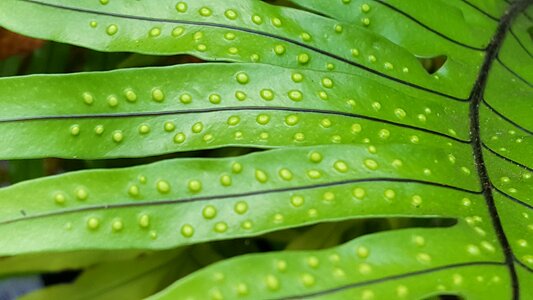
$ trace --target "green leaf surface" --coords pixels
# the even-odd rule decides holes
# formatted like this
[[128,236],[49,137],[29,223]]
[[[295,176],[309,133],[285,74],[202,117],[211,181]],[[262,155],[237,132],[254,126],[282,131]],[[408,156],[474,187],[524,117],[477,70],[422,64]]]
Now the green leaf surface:
[[159,252],[146,256],[121,262],[115,262],[103,264],[89,269],[79,276],[74,283],[70,284],[57,285],[31,293],[20,298],[24,300],[53,299],[116,299],[117,297],[131,299],[142,299],[160,290],[176,279],[181,277],[183,273],[195,268],[191,262],[186,260],[186,256],[181,249],[172,251]]
[[[367,298],[384,299],[416,299],[433,294],[446,293],[460,294],[472,299],[503,298],[511,292],[503,283],[509,280],[505,267],[485,256],[486,249],[467,247],[469,239],[460,242],[461,238],[452,241],[444,247],[449,251],[443,251],[443,245],[439,242],[450,235],[461,236],[465,229],[457,227],[453,229],[407,230],[376,234],[359,239],[336,248],[321,251],[305,252],[291,252],[248,256],[218,263],[187,278],[149,299],[174,299],[184,294],[192,299],[248,297],[250,299],[291,299],[310,298],[343,299],[350,298],[363,299]],[[474,248],[480,251],[477,255],[462,255],[459,260],[456,251],[467,251]]]
[[[336,246],[341,237],[336,233],[324,238],[335,225],[318,226],[292,241],[285,251],[246,255],[218,262],[183,278],[150,299],[290,299],[313,298],[336,299],[418,299],[451,293],[468,299],[528,299],[532,297],[533,187],[532,58],[531,19],[527,1],[516,2],[471,0],[453,1],[291,1],[298,9],[267,4],[260,1],[121,1],[5,0],[0,3],[0,25],[24,34],[110,52],[124,51],[155,55],[192,54],[213,63],[65,75],[38,75],[0,79],[0,137],[6,146],[0,147],[0,156],[6,159],[52,157],[94,159],[144,156],[235,146],[274,149],[236,157],[171,159],[132,168],[88,170],[24,182],[0,190],[0,256],[37,255],[43,252],[158,250],[211,241],[248,237],[306,225],[362,218],[444,218],[453,222],[438,227],[398,229],[365,235]],[[443,56],[446,62],[432,74],[419,60]],[[333,247],[325,250],[291,251],[320,245]],[[325,240],[307,242],[314,235]],[[52,18],[52,25],[41,26]]]
[[[271,151],[235,158],[210,160],[200,159],[166,161],[146,166],[120,170],[83,171],[16,185],[0,191],[0,199],[10,199],[2,207],[0,234],[13,242],[2,247],[0,254],[9,255],[30,251],[72,250],[79,249],[164,248],[208,240],[251,235],[288,227],[328,220],[348,218],[359,215],[421,215],[425,205],[414,205],[410,202],[421,202],[437,190],[443,199],[455,197],[454,206],[431,199],[426,213],[433,216],[443,209],[442,215],[453,216],[464,214],[462,202],[483,204],[479,192],[479,182],[472,172],[470,153],[457,152],[452,163],[447,152],[438,148],[410,147],[406,145],[384,145],[371,148],[360,146],[329,146]],[[17,233],[25,228],[33,228],[24,239],[16,238]],[[365,200],[371,192],[380,195],[378,202]],[[339,207],[358,205],[348,210],[339,210]],[[480,200],[464,200],[465,196]],[[412,195],[412,188],[420,192]],[[356,209],[361,204],[367,209]],[[395,202],[397,197],[405,201]]]
[[[188,2],[178,7],[176,1],[167,0],[155,2],[132,1],[125,6],[115,1],[105,5],[95,1],[72,4],[63,0],[36,1],[32,0],[6,0],[1,3],[0,21],[9,29],[35,36],[74,44],[105,51],[131,51],[148,54],[167,54],[190,53],[206,59],[219,59],[232,61],[264,63],[292,67],[300,67],[322,70],[334,70],[359,74],[382,80],[393,80],[424,90],[430,90],[457,100],[467,99],[471,84],[457,85],[457,81],[474,83],[476,75],[476,61],[480,63],[481,57],[473,61],[471,67],[450,60],[445,71],[437,76],[430,76],[411,53],[386,39],[362,27],[332,20],[297,10],[272,6],[259,1],[246,1],[234,0],[214,3],[208,0]],[[45,27],[39,25],[50,17],[61,21],[59,26]],[[20,22],[30,18],[33,22]]]
[[[370,0],[337,1],[334,3],[317,0],[290,0],[294,3],[311,10],[316,11],[338,20],[354,24],[359,24],[405,47],[416,54],[436,55],[435,49],[450,51],[459,56],[468,55],[473,50],[481,51],[486,49],[497,26],[497,22],[476,9],[465,1],[404,1],[396,0],[392,1]],[[447,14],[447,18],[440,18],[440,14],[445,10]],[[500,14],[505,10],[505,6],[498,8]],[[432,44],[421,42],[425,40],[431,40]]]
[[[468,113],[468,104],[447,99],[390,82],[386,85],[361,76],[305,70],[294,70],[265,65],[257,66],[249,64],[203,64],[176,67],[55,76],[36,76],[0,79],[2,110],[0,114],[0,135],[8,146],[0,149],[1,156],[12,158],[53,156],[57,157],[94,158],[133,157],[234,145],[266,147],[317,145],[334,143],[351,144],[374,140],[376,144],[404,142],[415,135],[421,143],[430,140],[440,143],[469,141],[467,121],[463,116]],[[270,84],[266,79],[273,75],[283,80]],[[49,131],[56,132],[54,136],[46,135]],[[199,82],[193,88],[189,82]],[[47,102],[46,106],[38,105],[43,101]],[[358,85],[354,91],[352,84]]]

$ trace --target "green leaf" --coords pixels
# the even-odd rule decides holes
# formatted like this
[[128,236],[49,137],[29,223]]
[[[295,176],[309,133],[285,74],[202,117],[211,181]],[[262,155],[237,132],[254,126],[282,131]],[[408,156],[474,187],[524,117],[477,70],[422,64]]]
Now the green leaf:
[[[134,1],[123,7],[118,1],[103,5],[95,1],[73,4],[67,1],[7,0],[1,3],[0,22],[9,29],[33,36],[70,43],[104,51],[131,51],[147,54],[168,54],[189,53],[207,59],[219,59],[244,62],[257,62],[292,67],[301,67],[323,70],[334,70],[366,75],[371,78],[390,79],[412,84],[418,88],[444,94],[454,99],[467,99],[471,84],[457,85],[457,81],[473,83],[476,76],[476,67],[483,59],[479,55],[470,62],[459,63],[452,60],[447,64],[447,70],[436,78],[427,74],[415,57],[407,51],[386,39],[365,29],[300,11],[269,5],[259,1],[246,1],[234,0],[214,3],[208,0],[189,2],[178,8],[176,1],[167,0],[155,2]],[[39,26],[49,18],[59,19],[62,25],[46,27]],[[29,19],[33,22],[22,22]]]
[[[328,220],[352,218],[358,215],[387,215],[393,213],[423,215],[423,204],[413,205],[409,200],[398,203],[394,200],[415,197],[416,204],[438,190],[444,199],[455,198],[454,204],[431,201],[427,208],[430,215],[436,214],[434,204],[446,215],[462,215],[462,197],[482,199],[478,194],[479,182],[472,172],[469,148],[460,144],[453,163],[449,159],[449,153],[441,148],[390,144],[378,146],[329,146],[271,151],[236,158],[207,160],[171,160],[140,167],[118,170],[83,171],[16,185],[0,191],[3,209],[0,219],[0,235],[12,242],[2,247],[0,255],[9,255],[39,251],[93,249],[159,249],[213,239],[252,235],[283,228]],[[15,237],[25,228],[33,228],[22,240]],[[363,201],[377,197],[382,198],[379,203]],[[271,164],[278,157],[285,158],[278,164]],[[484,205],[483,200],[477,200],[478,205]],[[339,210],[344,205],[352,209]]]
[[[218,262],[178,281],[150,299],[219,299],[245,297],[250,299],[351,298],[369,299],[422,298],[450,293],[470,299],[529,299],[533,268],[531,212],[533,205],[532,108],[531,19],[527,1],[401,1],[292,1],[299,9],[266,4],[260,1],[99,1],[75,3],[59,0],[5,0],[0,3],[0,25],[33,36],[110,52],[123,51],[155,55],[192,54],[206,60],[228,62],[54,76],[37,75],[0,79],[0,137],[4,142],[0,155],[5,159],[51,157],[94,159],[149,156],[175,152],[238,146],[273,149],[247,155],[215,159],[197,158],[174,159],[123,169],[88,170],[25,182],[0,190],[0,255],[37,255],[42,252],[157,250],[216,240],[249,237],[304,225],[362,218],[444,218],[453,222],[434,228],[411,228],[364,235],[337,246],[339,235],[327,236],[328,226],[318,226],[290,242],[288,248],[335,246],[326,250],[250,254]],[[420,60],[430,61],[443,56],[446,63],[435,71],[425,69]],[[320,241],[306,242],[314,233]],[[48,19],[58,20],[45,27]]]
[[[473,230],[466,224],[451,229],[413,229],[376,234],[362,238],[333,249],[309,252],[288,252],[246,256],[218,263],[178,282],[168,289],[148,299],[175,299],[181,295],[186,295],[193,299],[225,298],[234,299],[241,297],[252,299],[296,299],[316,297],[331,299],[396,299],[400,298],[417,299],[440,293],[459,293],[469,299],[505,299],[510,293],[509,276],[504,264],[485,256],[486,249],[476,248],[479,254],[457,255],[457,251],[467,251],[466,245],[473,241],[468,237],[464,237],[464,232]],[[443,250],[442,240],[448,241]],[[449,239],[450,234],[458,239]]]
[[[176,67],[55,76],[35,76],[0,79],[0,102],[3,106],[0,122],[0,136],[9,146],[0,149],[2,157],[14,158],[54,156],[58,157],[95,158],[133,157],[233,145],[264,147],[297,146],[339,143],[347,144],[360,143],[379,135],[376,144],[402,142],[415,135],[422,143],[429,138],[438,142],[468,142],[468,120],[462,117],[468,110],[467,104],[416,90],[390,82],[379,82],[355,75],[304,70],[295,70],[265,65],[257,66],[249,64],[202,64]],[[273,75],[284,80],[265,84],[265,80]],[[189,86],[189,82],[198,82],[194,88]],[[433,139],[429,132],[442,137]],[[52,138],[46,132],[57,132]],[[355,91],[351,84],[359,85]],[[39,105],[44,100],[47,106]]]
[[[316,11],[338,20],[354,24],[359,24],[405,47],[413,53],[421,56],[435,54],[436,49],[445,50],[449,56],[466,58],[477,51],[485,50],[488,45],[493,34],[497,27],[497,23],[482,14],[477,13],[476,9],[466,1],[457,1],[453,3],[443,1],[417,2],[371,0],[367,1],[356,0],[352,1],[338,1],[333,4],[318,0],[290,0],[294,3],[311,10]],[[499,15],[504,11],[505,6],[496,8]],[[444,10],[447,14],[446,18],[439,17]],[[397,30],[398,23],[402,25],[402,30]],[[431,40],[433,43],[424,43],[425,40]]]
[[125,297],[129,299],[140,299],[148,296],[158,291],[176,279],[181,277],[183,273],[195,268],[192,262],[186,260],[188,256],[181,250],[159,252],[132,260],[103,264],[90,268],[78,277],[74,283],[54,286],[31,293],[21,298],[26,300],[49,299],[113,299]]

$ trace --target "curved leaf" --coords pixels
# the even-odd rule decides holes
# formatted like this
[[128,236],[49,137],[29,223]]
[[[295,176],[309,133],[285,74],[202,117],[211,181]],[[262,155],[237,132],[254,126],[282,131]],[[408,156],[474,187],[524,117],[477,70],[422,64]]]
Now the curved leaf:
[[[464,223],[452,229],[405,230],[376,234],[358,239],[336,248],[321,251],[307,252],[290,252],[247,256],[219,263],[188,277],[149,299],[175,299],[184,295],[191,299],[235,299],[239,297],[246,297],[250,299],[300,299],[315,298],[338,299],[354,298],[359,299],[418,299],[433,294],[459,294],[470,299],[504,298],[511,293],[510,287],[504,283],[509,281],[509,276],[504,264],[486,256],[487,249],[472,245],[470,238],[462,235],[471,228]],[[451,240],[447,238],[450,234],[459,238]],[[449,241],[445,246],[441,244],[442,239]],[[460,250],[470,255],[457,255]]]
[[[152,298],[174,299],[178,297],[223,299],[236,297],[289,299],[306,298],[420,298],[446,293],[477,299],[530,297],[533,260],[531,252],[532,166],[531,76],[531,20],[525,11],[528,1],[511,2],[470,0],[432,3],[439,10],[427,12],[430,4],[411,1],[342,1],[326,6],[322,1],[294,1],[309,12],[252,1],[181,1],[83,2],[74,4],[60,0],[6,0],[0,3],[0,24],[26,34],[107,51],[130,51],[148,54],[190,53],[205,59],[242,62],[238,64],[212,64],[59,76],[35,76],[0,80],[0,134],[6,145],[0,155],[9,158],[54,156],[92,158],[133,157],[237,145],[279,149],[234,158],[168,160],[149,165],[124,169],[84,171],[26,182],[0,190],[0,255],[12,255],[90,249],[162,249],[206,241],[243,237],[309,224],[365,217],[451,218],[457,223],[446,228],[396,230],[364,236],[328,250],[274,253],[243,256],[215,264],[184,278]],[[447,61],[434,75],[428,73],[417,58],[445,56]],[[50,18],[57,20],[51,27],[40,26]],[[436,16],[446,14],[451,18],[442,24]],[[405,28],[395,28],[399,21]]]
[[[482,51],[486,49],[497,27],[497,21],[487,16],[465,1],[433,1],[429,2],[368,0],[338,1],[334,3],[329,3],[318,0],[290,0],[295,4],[327,15],[335,19],[356,24],[360,24],[373,31],[407,48],[413,53],[420,55],[436,55],[435,49],[445,50],[455,57],[467,58],[469,54],[476,53],[469,50]],[[500,15],[505,9],[505,5],[498,8]],[[442,11],[446,12],[446,18],[440,18]],[[431,44],[422,42],[426,40],[432,40]],[[398,30],[397,24],[401,24],[402,28]]]
[[[431,133],[444,137],[437,142],[468,142],[467,120],[463,116],[468,112],[468,105],[390,82],[386,85],[360,76],[304,70],[294,70],[264,65],[260,67],[248,64],[217,65],[204,64],[158,69],[127,70],[105,73],[9,78],[0,80],[0,101],[2,108],[0,115],[0,136],[8,146],[0,149],[2,157],[17,158],[50,156],[88,158],[132,157],[232,145],[248,145],[260,147],[299,146],[337,143],[350,144],[372,140],[375,144],[403,142],[416,135],[423,144]],[[285,80],[266,84],[266,79],[272,76]],[[58,133],[52,136],[46,134],[50,131]],[[198,82],[193,88],[189,82]],[[359,85],[354,91],[352,84]],[[39,105],[44,100],[47,106]]]
[[[208,0],[183,2],[178,6],[177,1],[165,0],[154,2],[134,1],[125,6],[116,1],[105,5],[94,1],[73,4],[63,0],[6,0],[1,3],[0,22],[10,29],[30,35],[74,44],[107,51],[131,51],[149,54],[166,54],[189,53],[208,59],[223,59],[231,61],[258,62],[291,67],[302,67],[321,70],[334,70],[359,74],[382,80],[393,80],[409,86],[439,94],[458,100],[466,100],[471,85],[455,85],[456,81],[473,83],[476,77],[475,61],[481,62],[479,56],[470,67],[450,61],[447,66],[447,71],[437,76],[429,76],[412,54],[388,40],[361,27],[331,20],[297,10],[268,5],[260,1],[246,1],[234,0],[214,3]],[[51,18],[59,20],[62,24],[49,28],[39,25]],[[22,22],[31,18],[32,22]]]
[[68,284],[58,285],[43,289],[26,295],[20,298],[26,300],[49,299],[115,299],[118,297],[126,297],[130,299],[139,299],[144,298],[160,290],[183,275],[183,273],[194,269],[194,265],[187,259],[187,255],[181,249],[171,251],[159,252],[132,260],[103,264],[87,270],[78,277],[73,284]]
[[[0,236],[11,241],[0,249],[1,256],[39,251],[88,249],[159,249],[208,240],[254,235],[264,232],[321,221],[351,218],[368,215],[433,215],[454,216],[468,214],[471,206],[484,205],[479,193],[479,181],[473,173],[468,148],[455,152],[453,163],[448,151],[435,147],[392,145],[377,146],[329,146],[271,151],[235,158],[211,160],[198,159],[166,161],[146,166],[117,170],[84,171],[15,185],[0,191],[3,208],[0,219]],[[425,204],[425,198],[433,199],[436,192],[444,199],[456,199],[454,206],[434,199]],[[18,232],[30,230],[23,239],[17,238]],[[351,209],[338,209],[354,205]]]

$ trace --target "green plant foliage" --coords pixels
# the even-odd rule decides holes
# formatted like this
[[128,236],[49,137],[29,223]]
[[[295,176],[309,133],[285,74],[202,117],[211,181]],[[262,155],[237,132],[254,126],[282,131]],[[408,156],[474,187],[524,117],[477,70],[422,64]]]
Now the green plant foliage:
[[113,299],[120,298],[137,299],[144,298],[180,277],[182,273],[189,271],[194,270],[193,264],[187,259],[187,255],[180,250],[160,252],[148,256],[144,256],[131,261],[112,262],[103,264],[90,268],[77,278],[74,284],[57,285],[53,287],[36,292],[21,298],[26,300],[49,299]]
[[[45,251],[91,249],[163,248],[207,240],[255,234],[287,227],[327,220],[351,218],[361,215],[386,215],[394,212],[406,215],[419,215],[440,210],[443,215],[467,217],[471,212],[470,208],[484,205],[483,198],[478,195],[479,181],[470,170],[474,167],[469,164],[470,153],[461,158],[457,153],[455,164],[450,163],[446,154],[439,149],[420,146],[415,149],[403,146],[392,147],[383,145],[378,153],[372,154],[367,147],[349,146],[329,146],[271,151],[251,155],[236,159],[166,161],[152,165],[121,170],[86,171],[20,184],[4,190],[0,198],[13,200],[4,206],[0,235],[13,241],[3,246],[1,254],[9,255],[31,251]],[[25,239],[16,239],[17,233],[29,227],[33,228]],[[48,201],[31,201],[40,195],[48,195]],[[413,198],[412,202],[397,203],[396,198]],[[281,155],[288,161],[273,164]],[[429,197],[436,199],[427,205],[422,202]],[[435,168],[435,160],[446,162]],[[59,241],[56,236],[71,235]],[[416,167],[422,161],[427,168]],[[379,202],[364,200],[375,197]],[[413,157],[401,160],[397,157]],[[22,207],[26,216],[21,215]],[[395,204],[388,207],[384,203]]]
[[[23,103],[6,104],[0,125],[2,138],[12,146],[0,149],[3,156],[12,158],[49,156],[91,158],[133,157],[233,145],[269,147],[359,143],[372,136],[381,135],[384,143],[406,141],[397,131],[409,136],[419,136],[422,144],[426,140],[433,140],[437,143],[468,141],[468,119],[458,117],[468,112],[468,104],[450,100],[425,92],[392,86],[359,76],[306,70],[294,70],[266,65],[261,68],[248,64],[201,64],[154,69],[132,70],[51,77],[47,75],[4,79],[1,92],[9,98],[16,97]],[[285,80],[265,85],[266,78],[273,75]],[[67,99],[75,99],[69,103],[56,96],[59,89]],[[45,134],[51,130],[58,133],[52,138]],[[352,91],[351,83],[361,85],[356,91]],[[38,101],[46,101],[48,106],[38,106]],[[380,99],[367,103],[361,99]],[[189,82],[198,82],[197,86],[191,87]],[[204,83],[201,78],[213,78]],[[27,114],[30,107],[33,115]],[[39,89],[28,89],[37,85]],[[390,129],[388,124],[397,126]]]
[[107,251],[91,251],[79,251],[55,253],[34,253],[26,255],[6,256],[0,258],[0,264],[2,268],[0,270],[0,277],[5,277],[11,274],[19,274],[39,272],[56,272],[64,270],[76,270],[95,265],[102,262],[107,262],[121,260],[130,260],[146,253],[147,251],[130,250],[109,252]]
[[[267,151],[221,158],[171,158],[128,168],[86,170],[21,182],[0,190],[0,269],[0,274],[82,268],[98,263],[70,285],[54,287],[29,295],[26,299],[149,297],[153,299],[419,299],[451,293],[468,299],[533,299],[533,197],[533,118],[532,10],[529,1],[469,1],[293,0],[270,4],[258,0],[130,1],[3,0],[0,4],[0,25],[22,34],[107,52],[136,52],[122,63],[123,67],[157,61],[152,55],[190,54],[210,62],[205,63],[59,75],[33,75],[0,79],[0,157],[5,159],[62,158],[95,159],[135,158],[217,148],[248,147]],[[194,257],[214,264],[190,262],[192,250],[162,250],[222,240],[261,236],[284,246],[285,251],[240,255],[236,242],[224,250],[232,255],[222,256],[201,249]],[[392,224],[400,218],[452,221],[421,229],[415,223],[357,237],[339,245],[355,223],[332,223],[365,218],[388,218]],[[303,233],[286,230],[322,223]],[[55,261],[45,260],[52,253],[58,253]],[[93,291],[86,287],[94,283],[98,288]]]

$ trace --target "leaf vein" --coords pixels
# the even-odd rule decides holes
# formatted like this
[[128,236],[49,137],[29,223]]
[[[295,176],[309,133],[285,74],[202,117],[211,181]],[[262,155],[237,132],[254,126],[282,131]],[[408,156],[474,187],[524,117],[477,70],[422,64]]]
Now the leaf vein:
[[520,80],[527,84],[528,86],[533,87],[533,84],[531,83],[527,80],[521,76],[513,70],[502,61],[499,56],[496,58],[499,63],[508,71],[513,75],[519,79]]
[[354,283],[326,290],[305,294],[285,297],[279,298],[275,298],[275,300],[281,300],[304,299],[312,297],[316,297],[340,292],[344,290],[366,286],[385,282],[395,280],[411,277],[423,275],[445,270],[468,267],[475,266],[505,266],[505,263],[492,261],[479,261],[477,262],[467,262],[447,265],[429,269],[422,270],[390,276],[362,282]]
[[53,120],[76,119],[90,119],[113,118],[143,117],[156,116],[177,115],[222,112],[229,111],[281,111],[303,113],[321,114],[341,116],[368,120],[390,125],[416,130],[450,139],[462,143],[470,143],[470,140],[465,140],[436,131],[428,129],[368,116],[352,113],[319,109],[314,109],[287,107],[263,106],[239,106],[237,107],[231,107],[211,108],[201,109],[179,110],[143,112],[119,113],[97,114],[69,115],[57,115],[43,116],[23,117],[4,119],[0,119],[0,123],[34,121]]
[[236,26],[215,23],[194,21],[178,20],[165,19],[149,17],[129,15],[97,11],[42,2],[35,0],[18,0],[20,1],[42,6],[66,10],[82,13],[92,14],[127,19],[152,22],[170,23],[219,28],[223,28],[250,33],[257,35],[264,36],[284,41],[315,52],[321,54],[363,70],[383,78],[420,90],[448,98],[455,101],[467,102],[468,100],[448,94],[430,89],[383,73],[335,54],[329,52],[316,47],[310,46],[298,41],[285,37],[269,33]]
[[518,124],[501,113],[494,108],[484,99],[482,101],[484,105],[497,115],[506,121],[522,131],[523,131],[531,135],[533,135],[533,131],[527,129]]
[[483,48],[481,48],[469,45],[466,44],[449,37],[446,35],[430,27],[414,17],[405,12],[390,4],[382,0],[374,0],[384,6],[385,6],[410,19],[422,27],[451,42],[456,44],[473,50],[484,51],[488,48],[487,47]]
[[471,194],[481,194],[481,191],[474,191],[458,187],[445,184],[419,180],[412,179],[392,178],[366,178],[364,179],[355,179],[303,186],[292,187],[255,191],[222,195],[216,195],[167,200],[136,202],[129,203],[107,204],[82,207],[83,208],[65,209],[46,213],[31,215],[0,221],[0,225],[4,225],[23,221],[72,213],[116,208],[116,209],[133,207],[156,206],[179,204],[204,201],[216,200],[263,195],[286,192],[308,190],[320,188],[337,186],[367,182],[393,182],[419,184],[433,186],[455,190]]

